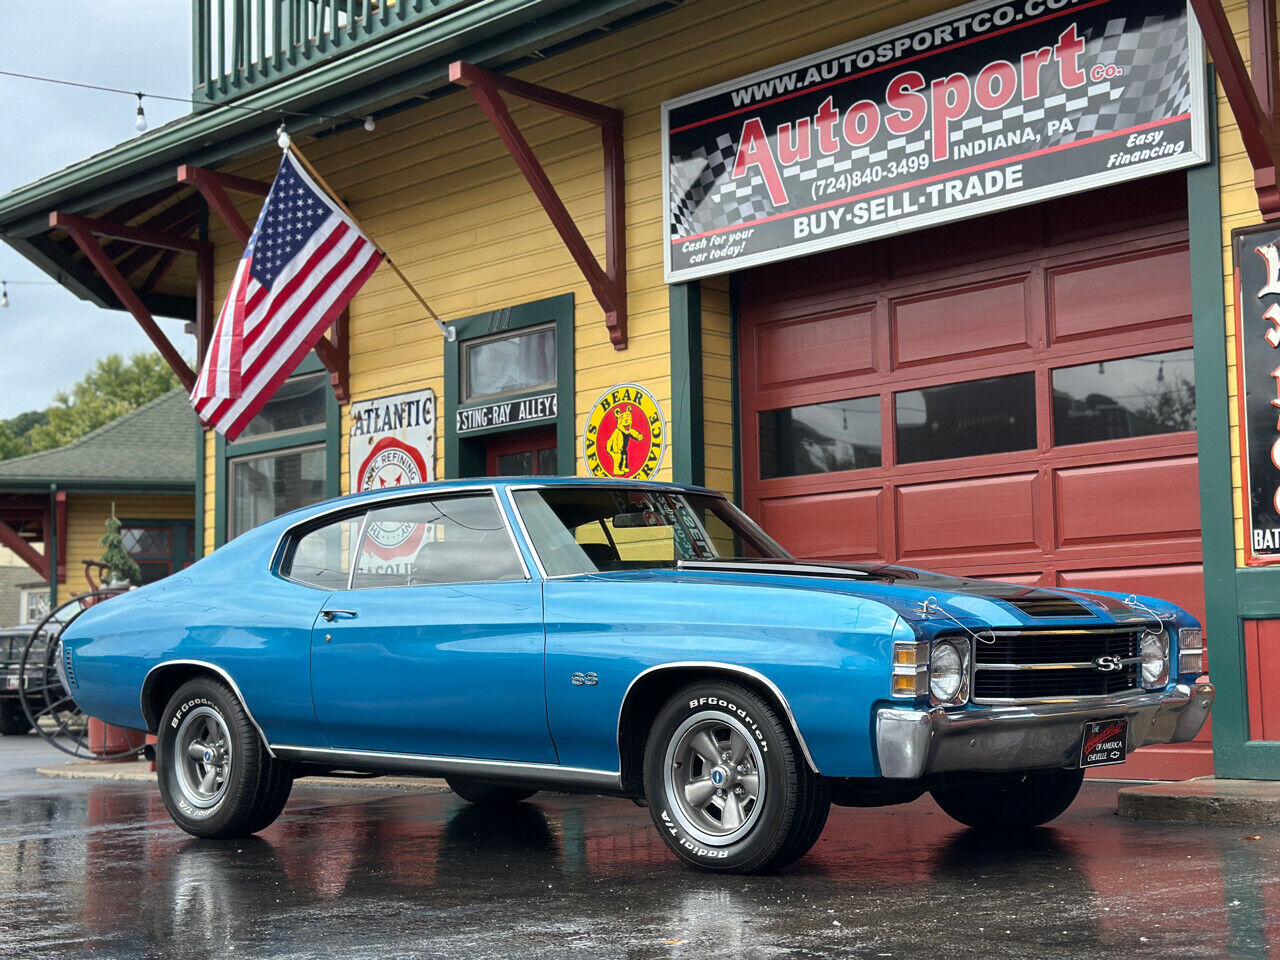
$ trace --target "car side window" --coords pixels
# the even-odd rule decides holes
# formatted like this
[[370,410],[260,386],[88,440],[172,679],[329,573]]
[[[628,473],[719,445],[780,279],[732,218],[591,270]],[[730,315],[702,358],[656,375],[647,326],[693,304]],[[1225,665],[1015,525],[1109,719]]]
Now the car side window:
[[352,587],[357,589],[449,583],[524,580],[525,572],[493,495],[487,493],[416,501],[371,510],[358,556]]
[[351,560],[358,542],[363,514],[342,519],[309,531],[297,539],[282,571],[285,576],[309,585],[328,590],[347,590],[351,568]]

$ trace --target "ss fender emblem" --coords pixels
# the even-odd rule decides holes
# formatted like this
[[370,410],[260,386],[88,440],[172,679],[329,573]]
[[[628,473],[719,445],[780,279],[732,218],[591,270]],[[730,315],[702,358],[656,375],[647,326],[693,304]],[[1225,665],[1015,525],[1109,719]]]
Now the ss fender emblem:
[[1095,658],[1093,662],[1096,669],[1102,672],[1113,672],[1121,669],[1123,665],[1122,660],[1119,656],[1113,656],[1104,655]]
[[598,681],[597,673],[591,672],[584,673],[578,672],[574,672],[571,676],[571,681],[573,685],[581,686],[586,685],[596,685]]

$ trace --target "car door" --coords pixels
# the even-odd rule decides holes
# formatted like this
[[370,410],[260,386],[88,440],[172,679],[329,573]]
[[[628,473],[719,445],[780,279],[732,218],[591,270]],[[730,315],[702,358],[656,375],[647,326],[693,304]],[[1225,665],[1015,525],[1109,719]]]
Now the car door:
[[543,668],[545,642],[540,581],[530,578],[492,490],[401,500],[371,509],[364,519],[349,588],[331,594],[314,628],[312,642],[312,686],[316,712],[331,747],[339,749],[551,763],[557,761],[547,722]]

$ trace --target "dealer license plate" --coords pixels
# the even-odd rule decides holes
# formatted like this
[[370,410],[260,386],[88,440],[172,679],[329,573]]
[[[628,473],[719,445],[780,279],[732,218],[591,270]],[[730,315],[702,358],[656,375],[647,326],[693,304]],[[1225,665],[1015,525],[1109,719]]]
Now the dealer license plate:
[[1120,718],[1087,722],[1084,726],[1080,759],[1080,767],[1088,767],[1123,763],[1126,759],[1128,718]]

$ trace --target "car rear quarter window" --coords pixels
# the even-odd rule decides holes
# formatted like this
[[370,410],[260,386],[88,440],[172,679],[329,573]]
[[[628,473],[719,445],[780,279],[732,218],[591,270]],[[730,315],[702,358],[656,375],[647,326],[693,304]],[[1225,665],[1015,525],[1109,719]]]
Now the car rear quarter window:
[[362,515],[344,518],[302,534],[295,541],[281,572],[291,579],[316,587],[329,590],[346,590],[349,584],[352,557],[359,540]]
[[494,497],[488,493],[400,503],[372,510],[368,517],[351,586],[357,589],[525,579],[525,571]]

